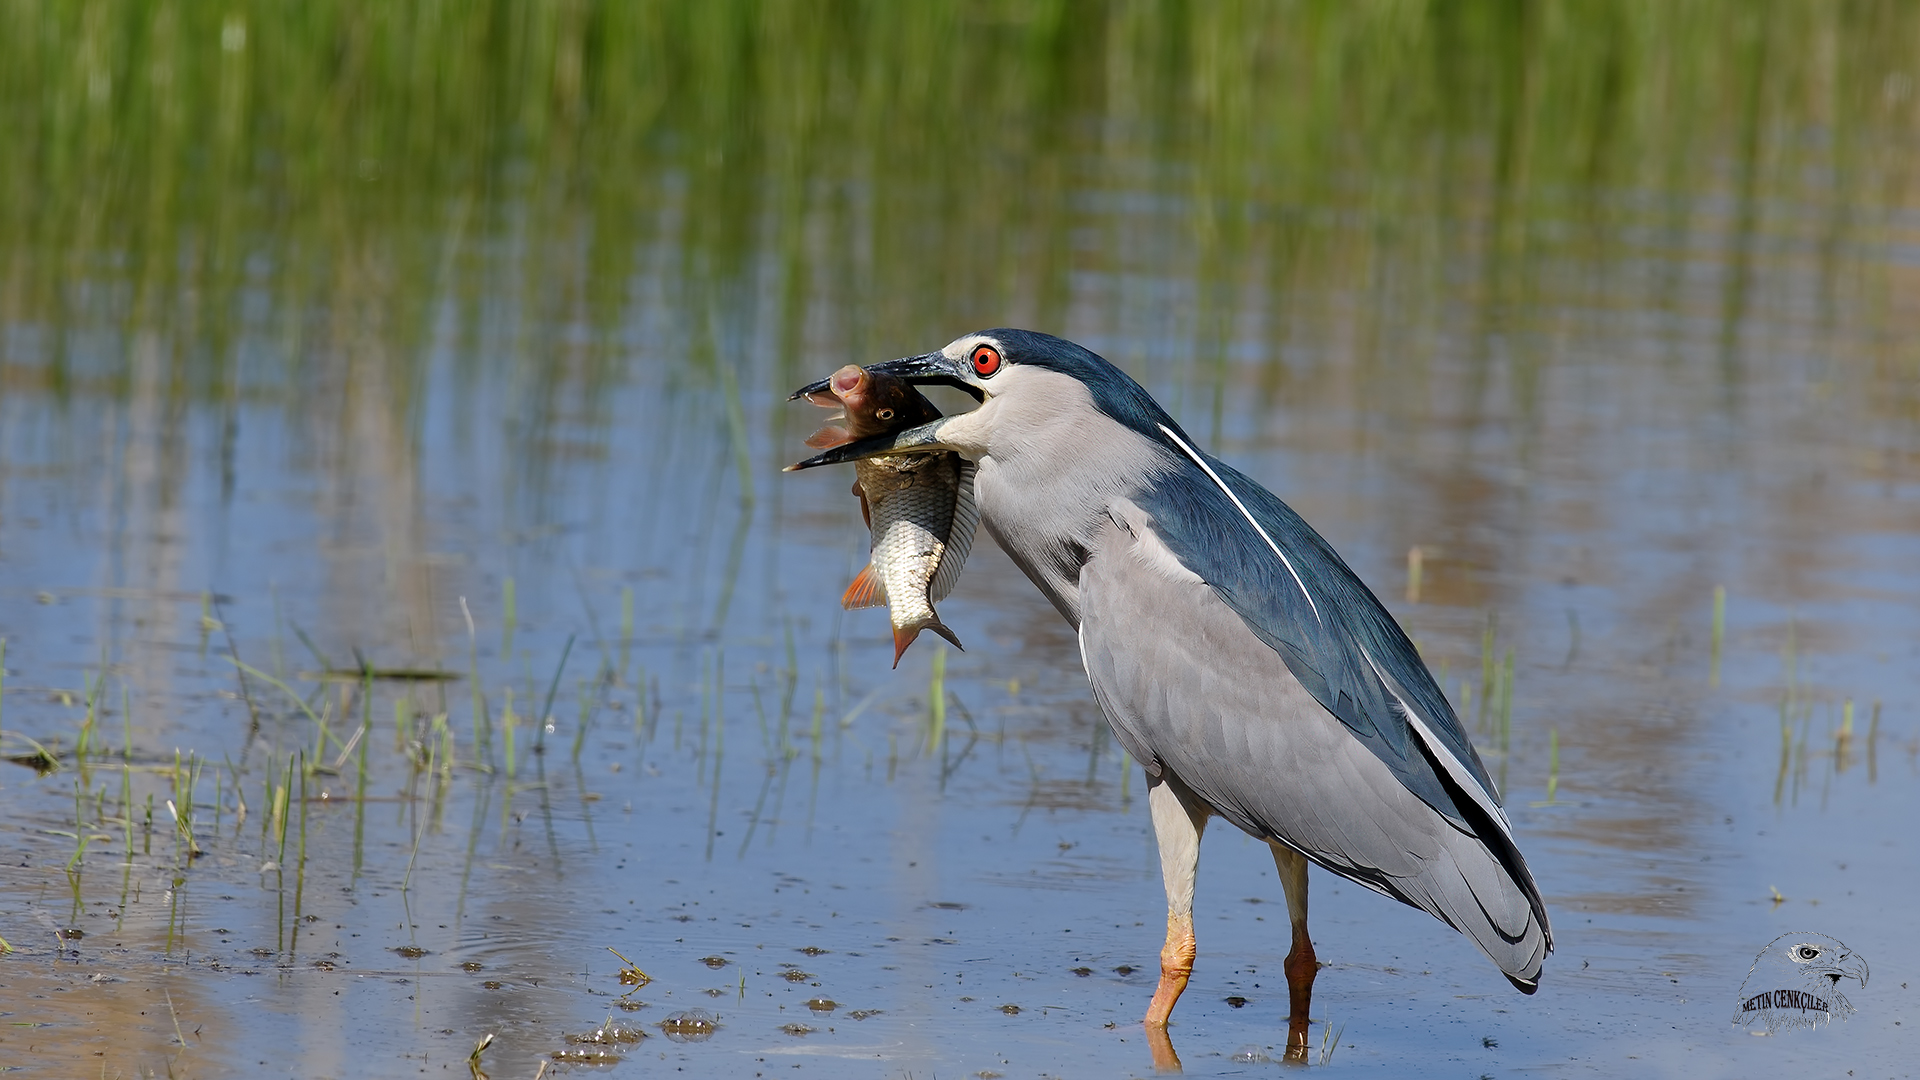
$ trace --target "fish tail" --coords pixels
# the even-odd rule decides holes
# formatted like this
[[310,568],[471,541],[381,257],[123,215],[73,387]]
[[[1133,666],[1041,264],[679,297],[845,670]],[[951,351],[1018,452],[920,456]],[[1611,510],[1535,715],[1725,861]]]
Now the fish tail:
[[880,606],[888,602],[884,584],[874,570],[874,566],[870,563],[861,570],[843,593],[842,602],[843,609],[853,610]]
[[909,645],[914,641],[921,630],[931,629],[963,652],[965,648],[951,629],[947,627],[935,615],[922,622],[894,628],[894,640],[896,648],[894,667],[897,668],[900,659]]
[[964,651],[964,647],[952,630],[939,621],[937,615],[926,628],[934,631],[951,643],[955,648]]

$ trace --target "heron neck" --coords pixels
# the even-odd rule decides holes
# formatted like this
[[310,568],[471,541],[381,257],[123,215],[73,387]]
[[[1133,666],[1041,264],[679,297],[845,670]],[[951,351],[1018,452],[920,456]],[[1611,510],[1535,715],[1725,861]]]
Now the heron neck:
[[983,453],[978,453],[975,491],[983,525],[1005,551],[1076,630],[1080,620],[1079,582],[1081,569],[1096,549],[1110,506],[1117,500],[1133,498],[1179,464],[1167,448],[1097,411],[1079,383],[1061,376],[1059,407],[1019,409],[1010,398],[1001,398]]

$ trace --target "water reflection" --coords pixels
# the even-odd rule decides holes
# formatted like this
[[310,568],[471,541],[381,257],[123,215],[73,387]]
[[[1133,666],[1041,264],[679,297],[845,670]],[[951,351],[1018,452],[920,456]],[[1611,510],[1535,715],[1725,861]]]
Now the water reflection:
[[[1159,5],[506,5],[388,12],[341,1],[286,14],[266,6],[41,4],[0,13],[0,112],[19,152],[0,157],[0,756],[48,746],[67,768],[44,779],[2,763],[0,802],[24,867],[0,880],[0,936],[59,967],[6,976],[15,1021],[58,1025],[56,1073],[154,1068],[184,1053],[248,1068],[262,1039],[312,1072],[413,1072],[404,1054],[462,1061],[489,1030],[488,1068],[517,1076],[603,1022],[612,944],[660,978],[653,1009],[722,1013],[714,1038],[672,1050],[719,1074],[746,1045],[804,1061],[853,1048],[903,1069],[1057,1067],[1051,1040],[1131,1039],[1145,992],[1111,971],[1149,961],[1157,883],[1130,768],[1099,726],[1068,631],[997,552],[982,552],[951,604],[970,652],[949,657],[947,722],[935,736],[926,659],[887,675],[885,628],[834,603],[866,546],[843,476],[779,477],[813,420],[781,395],[840,364],[914,353],[972,327],[1024,324],[1072,335],[1129,369],[1213,448],[1284,494],[1390,598],[1481,738],[1569,940],[1506,1046],[1553,1062],[1570,1053],[1565,1018],[1669,1002],[1685,1045],[1707,1045],[1688,1012],[1774,919],[1878,923],[1913,881],[1882,852],[1914,791],[1913,658],[1920,396],[1916,365],[1913,11],[1896,6],[1178,8]],[[1325,927],[1323,995],[1359,1035],[1353,1068],[1432,1053],[1435,1016],[1486,989],[1445,967],[1433,934],[1359,903]],[[1247,1010],[1196,1012],[1177,1033],[1190,1071],[1275,1036],[1277,1005],[1246,975]],[[1250,909],[1212,932],[1196,980],[1277,966],[1281,936]],[[463,683],[325,682],[302,674],[375,666],[460,671]],[[739,958],[809,945],[819,990]],[[730,950],[744,978],[721,1005],[698,958]],[[1144,1069],[1159,1049],[1124,1040],[1085,1051],[1117,1069]],[[1728,597],[1717,687],[1707,671],[1714,588]],[[865,1019],[819,1021],[805,1003],[826,995]],[[1401,588],[1412,547],[1425,552],[1418,602]],[[321,1029],[367,1028],[370,1047],[340,1048]],[[171,994],[187,1045],[145,1000]],[[1272,891],[1252,876],[1209,879],[1202,889]],[[205,763],[190,798],[173,759]],[[165,803],[195,819],[190,855]],[[57,944],[34,913],[88,936]],[[1821,868],[1784,863],[1817,839]]]

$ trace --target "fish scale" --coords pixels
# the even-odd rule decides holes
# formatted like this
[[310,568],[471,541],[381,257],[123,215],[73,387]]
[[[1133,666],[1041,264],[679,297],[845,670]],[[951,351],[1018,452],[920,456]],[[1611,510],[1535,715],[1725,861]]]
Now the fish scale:
[[864,460],[856,464],[856,473],[871,513],[871,562],[849,588],[842,602],[848,609],[888,605],[899,652],[922,629],[932,629],[959,647],[958,638],[939,619],[931,604],[945,598],[965,561],[977,517],[972,498],[973,466],[952,453],[927,453]]

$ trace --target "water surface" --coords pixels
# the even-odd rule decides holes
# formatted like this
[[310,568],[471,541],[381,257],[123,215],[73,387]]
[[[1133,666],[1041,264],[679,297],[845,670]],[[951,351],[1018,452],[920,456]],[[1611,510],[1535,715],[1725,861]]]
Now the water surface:
[[[867,544],[844,470],[781,475],[819,415],[785,394],[840,365],[921,352],[988,325],[1025,325],[1078,339],[1139,377],[1205,445],[1281,494],[1327,535],[1405,623],[1475,734],[1549,904],[1558,942],[1539,995],[1521,998],[1463,938],[1426,916],[1315,872],[1315,1063],[1357,1074],[1737,1075],[1902,1069],[1920,941],[1911,929],[1920,761],[1920,196],[1915,189],[1917,19],[1901,8],[1217,6],[505,6],[382,13],[330,2],[302,8],[55,5],[0,14],[0,111],[21,150],[0,163],[0,752],[58,770],[0,763],[0,1065],[30,1075],[410,1076],[461,1071],[478,1040],[496,1078],[610,1049],[609,1075],[1132,1075],[1153,1068],[1141,1028],[1165,912],[1141,778],[1103,729],[1068,628],[1000,553],[983,547],[942,613],[968,649],[919,642],[895,671],[883,616],[837,607]],[[1198,968],[1170,1035],[1189,1074],[1265,1074],[1283,1036],[1284,905],[1262,846],[1216,824],[1200,867]],[[1804,928],[1845,940],[1873,965],[1845,1024],[1760,1040],[1731,1025],[1741,979],[1769,939]],[[697,1007],[719,1026],[694,1039],[660,1025]],[[580,1042],[612,1020],[642,1042]],[[613,948],[653,978],[634,990]]]

